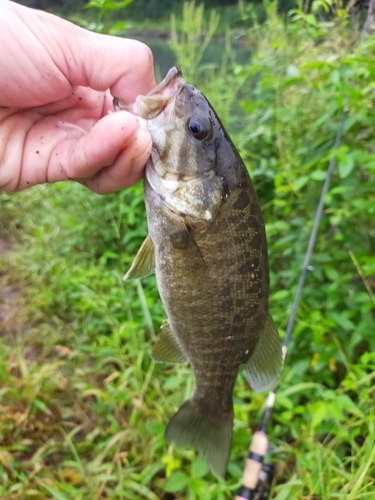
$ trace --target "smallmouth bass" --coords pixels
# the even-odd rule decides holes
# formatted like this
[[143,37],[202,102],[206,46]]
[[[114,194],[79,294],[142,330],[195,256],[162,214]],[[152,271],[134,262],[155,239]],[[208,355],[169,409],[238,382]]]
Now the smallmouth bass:
[[153,141],[152,153],[146,167],[144,186],[149,233],[124,280],[138,279],[155,272],[160,295],[168,317],[152,350],[155,361],[175,363],[190,362],[195,378],[195,388],[191,399],[183,403],[167,425],[164,437],[180,446],[195,447],[215,475],[224,477],[229,459],[233,427],[233,411],[232,394],[240,365],[245,365],[245,375],[252,389],[257,392],[265,390],[277,380],[282,364],[281,346],[276,328],[268,310],[269,276],[266,235],[260,206],[248,172],[218,117],[206,98],[194,87],[186,82],[177,68],[172,68],[162,82],[146,96],[138,96],[134,104],[128,105],[114,99],[115,110],[125,109],[132,112],[149,131]]

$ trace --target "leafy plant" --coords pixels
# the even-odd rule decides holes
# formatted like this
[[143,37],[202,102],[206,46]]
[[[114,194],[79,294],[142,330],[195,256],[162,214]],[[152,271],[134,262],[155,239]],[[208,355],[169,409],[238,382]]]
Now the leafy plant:
[[121,19],[115,22],[112,19],[114,14],[122,11],[135,0],[122,0],[118,1],[114,0],[89,0],[84,9],[97,9],[96,20],[93,22],[91,17],[88,18],[79,13],[77,13],[70,15],[70,19],[74,22],[90,30],[111,35],[123,35],[131,26],[131,22],[128,20]]

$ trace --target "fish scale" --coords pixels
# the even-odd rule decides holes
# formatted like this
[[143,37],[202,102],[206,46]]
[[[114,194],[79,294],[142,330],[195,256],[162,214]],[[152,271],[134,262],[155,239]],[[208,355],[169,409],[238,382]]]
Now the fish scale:
[[229,458],[233,425],[233,411],[232,394],[240,365],[245,365],[245,373],[251,387],[257,391],[264,390],[277,379],[281,366],[281,348],[276,328],[268,311],[269,278],[266,236],[260,207],[248,172],[219,119],[205,97],[196,89],[184,81],[178,69],[172,68],[163,82],[146,97],[139,96],[131,111],[140,115],[153,139],[153,153],[146,167],[145,196],[149,233],[125,279],[141,278],[154,267],[159,291],[168,318],[153,348],[153,356],[157,361],[170,362],[189,361],[196,381],[191,399],[184,402],[167,426],[165,437],[181,446],[194,446],[205,460],[214,474],[224,476]]

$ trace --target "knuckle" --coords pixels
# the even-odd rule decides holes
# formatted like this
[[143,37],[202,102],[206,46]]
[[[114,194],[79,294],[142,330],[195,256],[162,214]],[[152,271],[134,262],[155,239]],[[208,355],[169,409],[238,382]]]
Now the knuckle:
[[140,42],[138,58],[138,64],[143,67],[148,71],[152,68],[153,68],[153,54],[150,48],[146,45]]

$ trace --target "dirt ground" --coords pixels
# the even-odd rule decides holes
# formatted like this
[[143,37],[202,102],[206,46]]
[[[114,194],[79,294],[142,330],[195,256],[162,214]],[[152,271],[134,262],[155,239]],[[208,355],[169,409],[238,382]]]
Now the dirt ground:
[[[0,271],[0,335],[13,337],[22,328],[22,323],[19,312],[19,304],[21,296],[20,291],[14,283],[12,283],[6,271],[6,264],[1,266],[2,271]],[[1,264],[5,263],[11,251],[11,246],[4,239],[0,237],[0,258]]]

